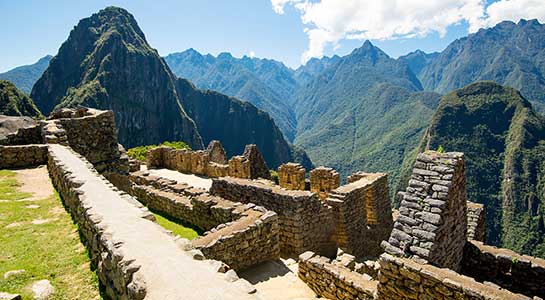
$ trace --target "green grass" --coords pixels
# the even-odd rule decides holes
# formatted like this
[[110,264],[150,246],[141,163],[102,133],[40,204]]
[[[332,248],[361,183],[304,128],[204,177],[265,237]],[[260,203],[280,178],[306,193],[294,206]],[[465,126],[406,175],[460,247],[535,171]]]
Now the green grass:
[[158,145],[154,145],[138,146],[127,150],[127,155],[132,158],[141,161],[145,161],[146,159],[146,155],[149,150],[156,148],[160,146],[164,146],[171,147],[177,149],[190,149],[190,148],[186,143],[178,141],[171,142],[167,141],[166,141]]
[[[31,288],[33,282],[47,278],[56,289],[52,299],[100,299],[97,276],[90,268],[90,261],[85,249],[79,239],[77,228],[63,207],[58,194],[54,194],[45,199],[37,201],[16,201],[32,196],[28,193],[22,193],[17,191],[18,184],[14,172],[1,170],[0,175],[0,226],[0,291],[21,294],[23,299],[33,299]],[[9,270],[26,270],[22,274],[5,279],[3,274]],[[48,223],[37,225],[30,223],[37,219],[52,219]],[[39,205],[39,208],[25,208],[30,204]],[[19,224],[11,228],[9,224]]]
[[186,223],[160,214],[156,212],[153,212],[154,216],[156,217],[157,223],[166,229],[172,231],[176,235],[191,240],[196,238],[203,233],[201,230],[191,225]]

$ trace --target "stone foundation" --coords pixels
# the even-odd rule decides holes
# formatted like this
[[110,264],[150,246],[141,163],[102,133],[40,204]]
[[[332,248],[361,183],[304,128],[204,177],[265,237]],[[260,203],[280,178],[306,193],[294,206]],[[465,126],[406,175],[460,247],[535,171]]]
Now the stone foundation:
[[464,249],[464,258],[461,273],[472,277],[481,282],[490,281],[508,290],[526,295],[530,297],[535,296],[545,298],[545,260],[528,256],[518,254],[513,251],[489,246],[477,241],[468,241]]
[[221,299],[258,299],[253,295],[248,294],[256,290],[249,289],[249,283],[233,275],[227,276],[216,272],[224,272],[228,270],[221,262],[211,260],[201,261],[203,257],[198,250],[184,251],[191,248],[186,240],[176,239],[158,225],[149,220],[154,220],[153,215],[135,199],[125,193],[119,192],[82,157],[65,147],[58,145],[50,145],[48,167],[53,182],[70,214],[78,225],[82,241],[87,248],[94,268],[96,268],[99,281],[104,290],[104,299],[168,299],[179,298],[182,294],[184,299],[215,299],[221,290]]
[[328,257],[317,256],[312,252],[305,252],[299,256],[299,263],[298,276],[318,295],[325,298],[333,300],[341,300],[345,299],[350,300],[370,300],[374,299],[378,282],[373,280],[369,275],[358,273],[343,265],[333,262]]
[[461,275],[451,270],[443,268],[438,268],[428,264],[421,264],[411,259],[394,257],[388,254],[383,254],[380,259],[379,284],[377,290],[377,299],[383,300],[418,299],[452,299],[517,300],[532,299],[519,294],[515,294],[491,284],[485,284],[479,283],[469,277]]
[[268,183],[252,180],[226,177],[214,179],[210,190],[211,194],[233,201],[245,203],[252,203],[264,207],[277,213],[279,217],[280,233],[280,243],[281,251],[287,255],[298,255],[308,250],[330,257],[334,256],[337,248],[332,236],[335,229],[335,223],[331,207],[322,202],[317,195],[307,191],[288,191],[267,181]]
[[482,204],[471,202],[467,202],[467,214],[468,230],[467,234],[469,240],[474,240],[483,242],[486,241],[486,213],[484,205]]
[[368,173],[359,177],[359,179],[332,191],[331,192],[325,202],[333,208],[336,225],[335,239],[339,247],[346,252],[359,257],[377,257],[383,252],[380,245],[383,240],[387,240],[392,230],[393,223],[391,211],[390,200],[388,193],[388,180],[386,174],[378,173]]
[[47,145],[18,145],[16,146],[0,146],[0,169],[4,169],[21,168],[42,165],[47,163]]
[[411,257],[421,262],[449,268],[456,271],[460,269],[464,245],[467,238],[466,190],[464,157],[462,153],[440,153],[432,151],[428,151],[418,155],[407,190],[404,195],[399,210],[400,215],[397,219],[389,239],[382,244],[387,252],[394,255]]

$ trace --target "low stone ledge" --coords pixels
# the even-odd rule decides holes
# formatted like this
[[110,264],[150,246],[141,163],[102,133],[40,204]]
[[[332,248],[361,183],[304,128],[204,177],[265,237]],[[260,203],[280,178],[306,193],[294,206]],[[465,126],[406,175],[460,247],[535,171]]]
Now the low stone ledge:
[[480,283],[469,277],[461,275],[449,269],[436,267],[429,264],[421,264],[411,259],[405,258],[400,258],[387,254],[383,254],[380,258],[379,282],[377,292],[377,299],[385,300],[416,299],[471,299],[494,300],[518,300],[531,299],[520,294],[516,294],[496,286]]
[[519,254],[511,250],[499,248],[487,245],[477,241],[468,241],[465,246],[461,272],[466,275],[473,277],[479,282],[489,281],[509,290],[531,296],[537,296],[545,299],[545,260],[537,258]]
[[368,275],[355,272],[346,267],[341,264],[331,262],[328,258],[316,255],[312,252],[308,251],[299,256],[299,265],[298,276],[317,294],[322,297],[333,300],[371,299],[375,299],[376,290],[378,282],[374,280]]
[[197,249],[201,250],[205,257],[224,262],[230,267],[238,271],[258,264],[266,261],[278,259],[280,255],[279,232],[278,216],[274,212],[261,209],[251,209],[246,211],[244,216],[235,221],[220,225],[215,228],[205,235],[192,241],[192,245]]
[[40,165],[43,165],[47,163],[47,146],[40,144],[32,144],[30,145],[0,146],[0,169],[22,168]]

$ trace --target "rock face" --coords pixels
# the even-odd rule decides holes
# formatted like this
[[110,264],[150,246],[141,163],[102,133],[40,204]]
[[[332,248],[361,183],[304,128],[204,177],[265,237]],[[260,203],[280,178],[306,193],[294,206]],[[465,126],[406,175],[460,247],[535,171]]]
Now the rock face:
[[13,82],[17,88],[29,95],[33,86],[37,80],[41,77],[43,73],[49,65],[49,63],[52,57],[51,55],[47,55],[39,59],[35,64],[21,66],[0,74],[0,79],[7,80]]
[[31,95],[44,114],[48,114],[56,107],[74,107],[80,105],[101,109],[109,109],[114,110],[120,141],[126,147],[159,143],[166,140],[182,140],[194,148],[203,149],[203,143],[194,123],[181,106],[174,87],[174,77],[155,49],[150,47],[132,15],[120,8],[109,7],[87,18],[82,19],[71,32],[69,38],[61,47],[57,55],[52,59],[48,68],[33,88]]
[[438,149],[440,145],[447,151],[457,151],[464,152],[467,166],[467,185],[468,199],[486,205],[487,243],[500,246],[535,256],[545,256],[543,237],[545,233],[544,219],[545,191],[541,183],[545,175],[545,120],[533,110],[531,105],[517,90],[489,82],[478,82],[445,95],[423,138],[419,151],[430,149]]
[[30,98],[15,87],[15,85],[8,81],[4,80],[0,80],[0,115],[17,116],[24,116],[35,117],[37,118],[42,116],[40,112],[34,103]]
[[246,144],[257,143],[269,165],[274,167],[284,162],[296,160],[312,165],[306,155],[288,144],[270,116],[252,105],[218,93],[198,90],[187,81],[176,78],[154,48],[150,47],[132,15],[120,8],[109,7],[79,22],[50,64],[42,77],[35,85],[32,92],[38,106],[47,115],[55,108],[83,105],[94,108],[114,110],[119,140],[126,148],[139,145],[158,144],[164,141],[180,140],[186,142],[192,149],[204,149],[204,144],[214,140],[220,140],[229,156],[242,152]]
[[236,58],[228,53],[221,53],[216,57],[209,54],[204,56],[192,48],[183,52],[170,54],[164,58],[173,72],[179,77],[188,79],[201,89],[215,90],[251,103],[270,114],[288,141],[293,141],[295,135],[296,125],[295,114],[289,103],[297,87],[297,83],[290,69],[280,62],[274,60],[253,58],[248,57]]
[[275,168],[284,162],[291,161],[299,162],[309,168],[313,165],[306,155],[287,143],[274,121],[267,113],[258,109],[250,103],[241,101],[216,92],[200,90],[187,80],[179,78],[176,82],[177,93],[189,116],[194,120],[205,143],[215,140],[219,140],[225,148],[228,157],[242,153],[247,144],[256,144],[261,151],[269,167]]

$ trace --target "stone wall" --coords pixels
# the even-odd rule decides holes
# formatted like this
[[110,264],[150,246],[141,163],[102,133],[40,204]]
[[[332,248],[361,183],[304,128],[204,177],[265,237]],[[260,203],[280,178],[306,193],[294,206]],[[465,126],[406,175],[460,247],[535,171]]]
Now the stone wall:
[[380,245],[383,240],[387,240],[392,230],[393,225],[390,201],[388,193],[388,182],[387,175],[382,173],[369,173],[360,176],[358,180],[338,188],[332,191],[326,201],[333,209],[336,222],[336,227],[335,238],[340,248],[346,252],[359,257],[377,257],[383,252]]
[[200,251],[193,249],[189,241],[174,236],[154,222],[154,216],[134,198],[118,190],[95,170],[89,162],[68,148],[58,145],[50,145],[48,167],[52,180],[73,220],[77,223],[82,241],[89,251],[92,267],[96,269],[99,281],[104,291],[101,295],[106,299],[169,299],[183,295],[183,299],[216,299],[220,290],[222,299],[258,299],[253,294],[256,290],[245,280],[240,278],[224,264],[218,261],[205,259]]
[[388,254],[384,254],[379,258],[380,268],[378,279],[379,283],[377,289],[377,299],[382,300],[419,299],[462,299],[503,300],[515,300],[532,299],[522,295],[513,293],[492,284],[484,284],[477,282],[469,277],[461,275],[451,270],[443,268],[438,268],[428,264],[421,264],[411,259],[405,258],[399,258]]
[[42,165],[47,163],[47,145],[27,145],[5,146],[0,146],[0,169],[4,169],[21,168]]
[[357,300],[369,300],[374,299],[378,282],[374,280],[368,275],[356,272],[341,264],[336,263],[328,258],[322,256],[318,256],[309,251],[304,253],[299,256],[299,261],[298,276],[318,295],[325,298],[333,300]]
[[280,255],[279,232],[278,216],[273,212],[257,207],[248,206],[248,209],[243,216],[235,221],[219,225],[203,236],[193,240],[191,244],[202,252],[206,258],[222,261],[230,267],[238,271],[258,264],[266,261],[279,259]]
[[319,199],[316,194],[306,191],[291,191],[283,189],[271,182],[226,177],[214,179],[210,190],[211,194],[233,201],[245,203],[252,203],[264,207],[277,213],[279,217],[280,233],[280,246],[283,253],[289,255],[298,255],[308,250],[330,257],[334,256],[337,250],[336,243],[332,238],[335,228],[335,222],[332,212],[332,208]]
[[124,174],[128,174],[129,168],[128,158],[124,153],[124,149],[118,144],[117,133],[113,111],[104,111],[88,108],[79,108],[77,109],[62,109],[52,112],[46,123],[42,129],[42,135],[46,143],[51,143],[69,146],[75,151],[85,157],[100,173],[108,173],[112,172]]
[[338,172],[331,168],[323,167],[319,167],[314,169],[310,173],[310,188],[311,192],[317,193],[321,199],[325,199],[330,191],[340,186],[340,176]]
[[464,257],[462,265],[462,273],[472,277],[481,282],[487,281],[492,282],[502,287],[511,291],[524,294],[531,297],[534,296],[545,298],[545,260],[533,257],[518,254],[513,251],[489,246],[477,241],[468,241],[464,249]]
[[464,245],[467,238],[466,191],[465,168],[463,153],[440,153],[432,151],[418,154],[407,190],[403,195],[399,211],[400,215],[397,219],[389,239],[383,243],[384,250],[391,254],[411,257],[422,262],[427,262],[437,266],[449,268],[456,271],[460,269]]
[[[118,159],[120,156],[118,145],[114,114],[112,111],[101,111],[92,109],[82,108],[83,109],[71,110],[64,109],[51,115],[47,121],[53,123],[65,132],[67,143],[73,150],[82,155],[93,164]],[[43,135],[48,136],[47,131]]]
[[[50,151],[48,163],[49,172],[54,185],[61,196],[65,206],[78,226],[82,241],[89,251],[89,255],[92,263],[97,272],[100,283],[104,287],[107,298],[112,299],[124,298],[129,299],[144,299],[146,295],[146,287],[144,282],[133,281],[133,275],[140,267],[135,261],[125,258],[122,253],[123,245],[115,242],[107,232],[102,224],[100,218],[86,200],[86,195],[78,191],[78,187],[82,185],[67,169],[60,158]],[[153,220],[153,216],[142,207],[142,216]],[[91,164],[87,165],[92,168]]]
[[486,213],[484,205],[482,204],[471,202],[467,202],[467,213],[468,231],[467,235],[469,240],[475,240],[483,242],[486,241]]
[[146,163],[149,168],[165,168],[181,172],[207,176],[212,178],[229,176],[233,177],[253,179],[260,178],[270,179],[270,174],[263,158],[255,145],[247,145],[243,155],[233,157],[227,162],[224,149],[218,141],[211,141],[206,150],[193,151],[185,149],[176,149],[164,146],[155,148],[148,151],[146,157]]
[[192,245],[201,251],[209,259],[220,260],[236,270],[244,269],[264,261],[277,259],[280,255],[278,216],[274,213],[252,204],[244,204],[209,195],[205,190],[191,187],[184,183],[179,184],[175,181],[164,178],[149,175],[145,170],[130,174],[131,185],[128,192],[152,210],[162,214],[194,225],[204,230],[211,230],[203,236],[192,241]]
[[296,163],[287,163],[279,166],[278,170],[278,174],[279,184],[282,188],[285,188],[291,190],[305,190],[305,178],[306,170],[300,164]]

